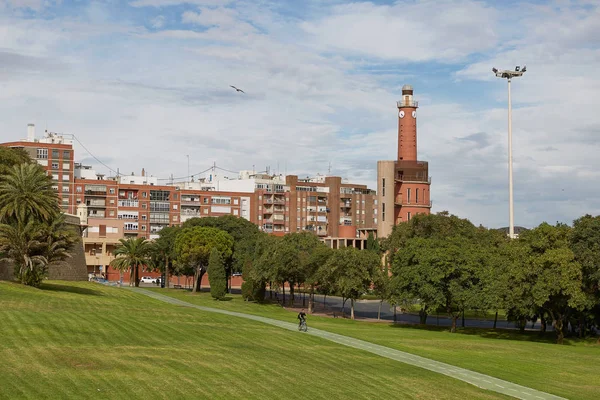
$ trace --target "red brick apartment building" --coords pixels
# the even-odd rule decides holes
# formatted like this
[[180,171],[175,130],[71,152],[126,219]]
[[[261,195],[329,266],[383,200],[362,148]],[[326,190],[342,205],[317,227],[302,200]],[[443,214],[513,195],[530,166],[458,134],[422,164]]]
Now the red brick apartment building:
[[3,143],[0,146],[24,149],[29,156],[45,169],[50,177],[52,176],[54,190],[58,192],[60,200],[60,206],[62,211],[67,213],[74,214],[75,210],[73,196],[74,170],[74,152],[71,140],[64,139],[62,136],[46,131],[44,137],[38,140],[35,137],[35,126],[32,124],[28,124],[27,139],[23,139],[18,141]]
[[36,139],[33,125],[28,125],[28,139],[0,145],[23,148],[52,176],[64,212],[77,215],[86,227],[83,239],[89,273],[105,273],[121,238],[136,237],[157,238],[160,230],[167,226],[178,226],[187,220],[197,217],[231,215],[246,219],[258,226],[260,230],[275,235],[304,231],[314,232],[331,247],[353,246],[363,248],[369,233],[377,234],[380,200],[375,192],[364,185],[348,183],[336,176],[321,176],[301,178],[295,175],[281,176],[243,171],[235,179],[216,178],[216,172],[198,182],[160,184],[158,179],[145,174],[107,178],[90,167],[74,163],[73,143],[59,135],[47,132],[43,138]]

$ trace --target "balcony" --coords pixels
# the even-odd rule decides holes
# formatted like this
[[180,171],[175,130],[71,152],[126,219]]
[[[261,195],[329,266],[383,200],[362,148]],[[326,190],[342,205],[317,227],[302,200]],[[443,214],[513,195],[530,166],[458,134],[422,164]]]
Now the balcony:
[[425,178],[421,176],[417,175],[399,175],[401,176],[396,176],[395,181],[398,182],[411,182],[424,183],[431,184],[431,177]]
[[183,216],[200,217],[200,215],[201,215],[199,211],[197,211],[189,209],[182,209],[181,211],[181,215]]
[[264,220],[263,218],[263,223],[273,223],[273,219],[269,218],[265,218]]
[[341,202],[340,204],[340,208],[351,208],[352,206],[352,202]]
[[92,208],[105,208],[106,206],[106,202],[103,200],[87,200],[86,202],[86,206]]
[[397,102],[397,106],[398,108],[403,107],[413,107],[417,108],[418,106],[418,101],[417,101],[405,99]]
[[181,206],[200,206],[200,199],[195,200],[189,199],[183,199],[182,197],[181,202]]
[[403,203],[401,198],[396,198],[395,201],[395,205],[398,206],[410,207],[425,208],[431,208],[433,203],[432,201],[428,202],[429,203],[421,202],[418,203],[416,202],[407,201]]
[[124,230],[125,232],[138,231],[138,225],[136,224],[124,224]]
[[118,205],[119,207],[123,207],[138,208],[139,206],[139,202],[136,200],[118,200]]
[[105,191],[89,190],[85,190],[84,193],[87,196],[99,196],[106,197],[107,193],[105,189]]
[[285,213],[285,208],[283,207],[274,207],[273,210],[276,213]]

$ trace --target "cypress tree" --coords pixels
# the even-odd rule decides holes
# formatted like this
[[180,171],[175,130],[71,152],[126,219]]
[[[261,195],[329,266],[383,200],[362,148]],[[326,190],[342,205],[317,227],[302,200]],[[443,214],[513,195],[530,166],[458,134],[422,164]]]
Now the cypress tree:
[[208,266],[208,274],[211,296],[218,300],[222,299],[227,293],[227,288],[226,273],[223,261],[220,252],[215,248],[213,248],[210,255]]

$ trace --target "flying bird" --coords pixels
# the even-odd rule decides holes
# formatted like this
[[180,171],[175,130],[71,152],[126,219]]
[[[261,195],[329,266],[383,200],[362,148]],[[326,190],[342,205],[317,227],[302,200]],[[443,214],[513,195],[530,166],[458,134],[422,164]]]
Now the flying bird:
[[243,91],[243,90],[236,87],[232,85],[229,86],[232,88],[233,88],[238,92],[246,93]]

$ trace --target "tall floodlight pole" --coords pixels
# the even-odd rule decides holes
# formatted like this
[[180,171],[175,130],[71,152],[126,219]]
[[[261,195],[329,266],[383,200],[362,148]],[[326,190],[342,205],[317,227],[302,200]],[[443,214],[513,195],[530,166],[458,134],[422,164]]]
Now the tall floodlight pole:
[[521,77],[526,71],[526,65],[521,70],[520,66],[516,66],[514,71],[510,70],[505,70],[501,71],[495,68],[492,68],[493,73],[498,77],[507,79],[508,85],[508,158],[509,180],[509,236],[511,239],[515,238],[514,231],[514,217],[513,194],[513,176],[512,153],[512,115],[511,92],[511,81],[513,77]]

